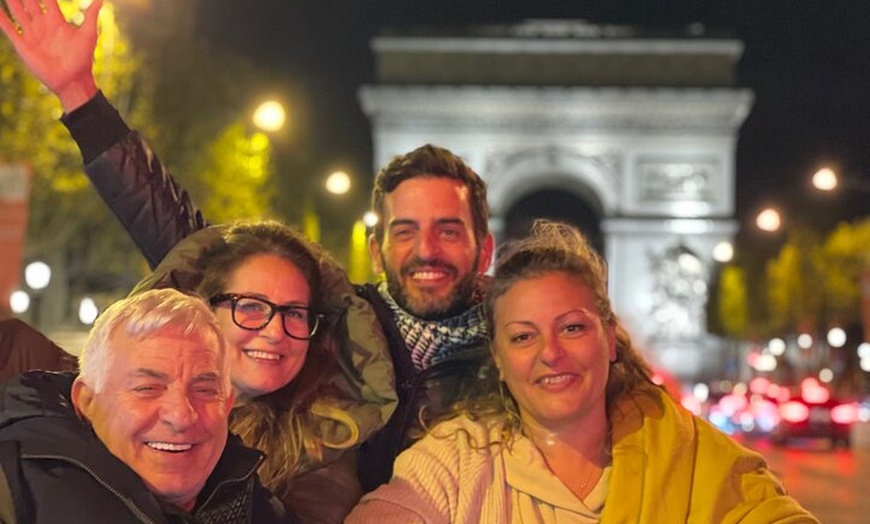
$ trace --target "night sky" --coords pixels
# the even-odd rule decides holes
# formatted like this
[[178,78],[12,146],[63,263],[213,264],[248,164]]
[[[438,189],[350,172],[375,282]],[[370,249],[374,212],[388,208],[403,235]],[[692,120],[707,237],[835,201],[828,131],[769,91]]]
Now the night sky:
[[496,23],[514,23],[530,18],[575,18],[597,23],[627,24],[650,28],[679,30],[696,21],[704,24],[710,31],[725,32],[746,43],[738,71],[740,86],[754,90],[755,104],[741,130],[737,154],[737,213],[745,235],[752,235],[750,217],[768,202],[784,209],[788,223],[814,223],[828,229],[838,221],[870,214],[870,194],[818,195],[811,190],[807,179],[821,164],[834,162],[842,172],[870,181],[870,15],[870,0],[759,0],[585,1],[449,0],[434,1],[342,0],[202,0],[198,20],[201,33],[216,44],[246,55],[293,78],[312,103],[310,138],[323,159],[341,159],[368,175],[372,167],[369,125],[355,97],[359,86],[373,81],[374,63],[368,40],[385,28],[452,27]]

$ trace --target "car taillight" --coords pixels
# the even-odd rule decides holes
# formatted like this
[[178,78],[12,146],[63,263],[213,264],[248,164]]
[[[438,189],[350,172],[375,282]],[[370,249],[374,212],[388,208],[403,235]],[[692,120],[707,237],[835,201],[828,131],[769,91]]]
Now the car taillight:
[[847,425],[853,423],[858,419],[859,409],[858,405],[854,403],[849,404],[842,404],[834,407],[831,411],[831,418],[835,423]]
[[809,416],[809,409],[805,404],[795,401],[790,401],[780,405],[779,410],[781,418],[791,423],[799,423],[807,420]]
[[801,383],[801,396],[807,403],[814,404],[823,404],[830,399],[830,391],[825,387],[821,385],[813,377],[807,377]]

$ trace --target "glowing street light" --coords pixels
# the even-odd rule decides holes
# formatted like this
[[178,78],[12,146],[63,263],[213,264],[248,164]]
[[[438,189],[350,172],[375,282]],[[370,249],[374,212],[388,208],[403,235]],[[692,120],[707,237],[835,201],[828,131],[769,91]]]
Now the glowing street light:
[[31,298],[29,294],[22,290],[16,290],[11,293],[9,300],[10,307],[13,313],[18,314],[24,313],[30,308]]
[[756,222],[757,227],[763,231],[770,232],[776,232],[781,228],[782,220],[779,212],[773,208],[766,208],[757,215]]
[[335,171],[328,176],[325,182],[325,189],[330,193],[336,195],[342,195],[347,193],[351,189],[352,183],[351,177],[345,171]]
[[28,287],[36,291],[39,291],[47,287],[50,282],[51,276],[51,269],[47,264],[41,261],[36,261],[29,264],[25,267],[25,281]]
[[373,211],[368,211],[364,213],[362,220],[364,224],[369,228],[373,228],[377,224],[379,220],[378,215]]
[[734,253],[734,247],[730,242],[722,241],[715,245],[712,252],[712,256],[714,260],[720,263],[728,263],[733,259]]
[[282,129],[286,120],[286,113],[282,104],[274,100],[270,100],[260,104],[253,113],[253,123],[260,129],[267,132],[275,132]]
[[836,174],[831,168],[821,168],[812,177],[812,183],[814,187],[822,191],[833,191],[838,185],[838,179]]

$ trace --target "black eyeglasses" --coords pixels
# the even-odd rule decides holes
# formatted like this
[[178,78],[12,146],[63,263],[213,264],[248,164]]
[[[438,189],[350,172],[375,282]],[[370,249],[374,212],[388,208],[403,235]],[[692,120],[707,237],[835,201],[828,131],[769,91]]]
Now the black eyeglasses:
[[229,301],[231,309],[233,322],[241,328],[254,331],[264,328],[272,319],[276,312],[280,313],[284,332],[290,337],[299,340],[309,340],[315,335],[322,315],[312,313],[308,307],[289,305],[280,306],[262,298],[236,294],[219,294],[210,298],[209,303],[213,306]]

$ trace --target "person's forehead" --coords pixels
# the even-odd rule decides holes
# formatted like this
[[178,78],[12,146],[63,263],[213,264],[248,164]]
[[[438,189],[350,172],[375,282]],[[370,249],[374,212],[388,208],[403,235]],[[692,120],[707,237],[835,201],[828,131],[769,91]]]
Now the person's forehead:
[[[169,368],[178,366],[187,367],[199,373],[219,370],[221,357],[219,335],[210,329],[186,330],[182,327],[169,325],[161,328],[151,333],[138,336],[132,336],[123,331],[115,335],[113,342],[115,346],[115,356],[132,368],[141,366],[161,368]],[[116,361],[114,365],[122,364]]]
[[384,199],[385,222],[395,219],[414,218],[423,218],[436,220],[443,219],[469,219],[471,215],[471,193],[468,187],[463,181],[451,178],[432,176],[423,176],[409,179],[402,182],[391,192],[386,195]]

